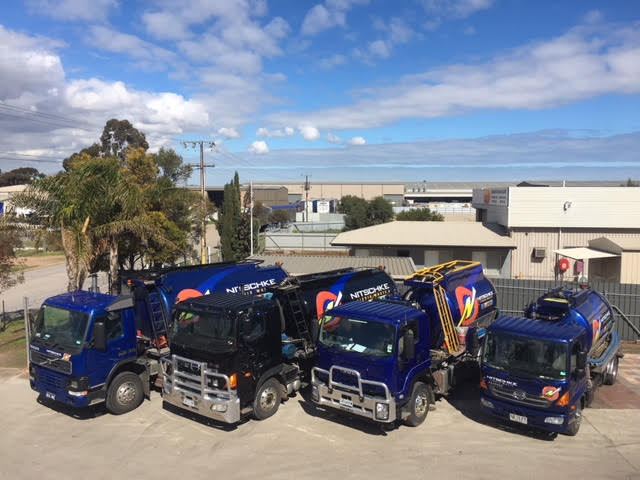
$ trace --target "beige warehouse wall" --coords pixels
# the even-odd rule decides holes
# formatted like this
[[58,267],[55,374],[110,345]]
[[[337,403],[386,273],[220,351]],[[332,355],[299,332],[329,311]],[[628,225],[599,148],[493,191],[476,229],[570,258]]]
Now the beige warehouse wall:
[[[517,247],[512,253],[511,274],[512,278],[549,279],[555,278],[556,255],[552,251],[559,248],[588,247],[589,241],[599,237],[606,236],[612,240],[637,239],[640,234],[640,228],[626,231],[624,233],[619,230],[604,229],[600,230],[580,229],[563,229],[560,235],[558,228],[534,228],[532,229],[512,229],[511,236]],[[541,248],[546,248],[547,254],[545,260],[537,261],[532,258],[533,248]],[[569,271],[564,274],[563,278],[570,280],[574,279],[574,261],[570,259],[571,265]],[[588,269],[585,261],[585,275],[588,276]]]
[[[312,181],[309,193],[309,199],[319,199],[323,198],[328,199],[339,199],[344,196],[348,195],[352,195],[364,198],[369,200],[378,196],[391,195],[404,195],[404,184],[355,184],[313,183]],[[304,184],[302,183],[282,184],[255,184],[253,185],[274,186],[285,186],[290,194],[300,194],[304,200]]]
[[621,283],[640,284],[640,252],[623,252],[621,256],[620,281]]

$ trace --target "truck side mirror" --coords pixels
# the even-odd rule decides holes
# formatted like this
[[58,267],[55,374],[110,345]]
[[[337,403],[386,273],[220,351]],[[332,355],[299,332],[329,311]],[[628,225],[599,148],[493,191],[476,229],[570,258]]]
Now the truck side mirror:
[[247,337],[251,335],[253,328],[252,322],[251,321],[251,317],[245,315],[242,319],[242,324],[241,329],[242,335],[243,337]]
[[412,329],[408,328],[403,334],[403,339],[404,347],[403,356],[405,360],[411,360],[415,358],[415,347],[414,334]]
[[582,369],[582,370],[586,369],[587,363],[587,359],[588,353],[585,351],[580,351],[577,356],[576,365],[577,369]]
[[94,341],[94,346],[96,350],[103,352],[107,351],[106,331],[106,327],[104,321],[97,321],[94,325],[93,331]]

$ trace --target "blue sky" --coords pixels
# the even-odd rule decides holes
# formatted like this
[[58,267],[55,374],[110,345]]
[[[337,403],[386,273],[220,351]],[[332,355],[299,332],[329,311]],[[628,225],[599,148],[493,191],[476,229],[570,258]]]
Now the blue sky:
[[96,141],[108,118],[126,118],[147,135],[151,148],[173,147],[193,162],[196,152],[181,148],[182,139],[214,139],[218,146],[207,154],[207,162],[217,165],[207,173],[209,185],[222,184],[238,169],[242,181],[294,181],[309,173],[314,181],[369,181],[576,180],[640,178],[640,3],[632,1],[408,0],[397,2],[366,0],[326,0],[322,2],[246,0],[176,2],[168,0],[141,2],[118,0],[5,0],[0,25],[0,169],[29,165],[50,173],[59,169],[62,158]]

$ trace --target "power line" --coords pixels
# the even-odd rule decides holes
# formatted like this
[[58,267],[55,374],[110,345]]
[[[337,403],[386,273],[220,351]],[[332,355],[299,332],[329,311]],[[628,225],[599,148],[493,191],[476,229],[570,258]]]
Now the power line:
[[65,128],[81,130],[94,133],[95,129],[89,129],[75,125],[66,124],[58,123],[38,118],[31,118],[26,115],[8,113],[5,111],[0,110],[0,116],[22,120],[31,122],[47,126],[51,126],[61,128]]
[[26,108],[13,105],[0,101],[0,108],[6,108],[10,109],[31,115],[38,116],[50,119],[55,120],[74,123],[75,124],[82,123],[80,120],[69,117],[38,111],[34,111]]

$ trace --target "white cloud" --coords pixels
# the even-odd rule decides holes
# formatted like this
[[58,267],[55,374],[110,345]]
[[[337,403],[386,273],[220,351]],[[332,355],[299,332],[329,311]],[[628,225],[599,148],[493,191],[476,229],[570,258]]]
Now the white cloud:
[[301,34],[311,36],[337,26],[346,27],[346,14],[353,6],[367,4],[369,0],[328,0],[323,4],[317,4],[308,11],[303,21],[301,29]]
[[18,108],[36,112],[55,113],[56,117],[35,117],[22,113],[9,118],[0,117],[0,134],[5,150],[23,151],[36,149],[62,158],[89,145],[97,140],[106,121],[111,118],[128,119],[147,136],[149,143],[154,147],[171,144],[173,137],[186,131],[206,128],[210,122],[208,103],[196,98],[189,99],[173,92],[152,92],[133,89],[121,81],[110,82],[95,78],[67,80],[59,55],[53,49],[61,46],[59,42],[44,38],[25,35],[0,27],[0,88],[0,101]]
[[336,54],[320,59],[318,62],[319,67],[326,70],[329,70],[337,66],[346,64],[347,60],[345,56],[341,54]]
[[269,152],[269,148],[267,143],[264,141],[254,141],[250,146],[248,150],[252,153],[255,154],[265,154]]
[[493,6],[494,0],[422,0],[425,10],[429,13],[442,17],[465,18],[479,11],[491,8]]
[[374,128],[404,119],[445,117],[483,109],[505,110],[553,108],[606,94],[631,94],[640,92],[640,31],[633,28],[588,27],[575,27],[564,35],[544,42],[534,42],[504,53],[488,61],[446,66],[419,74],[405,77],[389,88],[363,89],[366,98],[350,105],[307,113],[283,113],[271,115],[268,120],[274,124],[305,124],[328,130]]
[[263,138],[285,138],[293,136],[295,133],[294,129],[290,127],[286,127],[283,129],[278,129],[272,130],[265,127],[260,127],[256,133],[257,136]]
[[57,20],[70,21],[87,21],[106,20],[111,10],[116,8],[118,4],[117,0],[28,0],[27,3],[30,13],[48,16]]
[[354,146],[361,146],[366,144],[366,140],[362,137],[360,136],[356,136],[349,140],[348,144]]
[[240,137],[239,133],[235,128],[231,127],[223,127],[218,129],[217,133],[227,139],[235,139]]
[[387,58],[391,56],[393,48],[398,45],[405,44],[411,41],[416,35],[412,28],[407,25],[404,20],[397,18],[392,18],[388,24],[379,18],[375,23],[376,29],[385,33],[385,38],[376,40],[369,43],[366,52],[358,49],[355,52],[356,57],[366,62],[370,62],[374,57],[383,58]]
[[472,36],[476,34],[476,30],[475,27],[471,26],[467,26],[463,31],[463,32],[465,35]]
[[306,125],[298,128],[298,129],[300,133],[306,141],[313,141],[317,140],[320,136],[319,132],[317,128],[313,126]]
[[328,133],[326,138],[328,142],[336,144],[342,144],[343,142],[343,140],[338,136],[332,133]]

